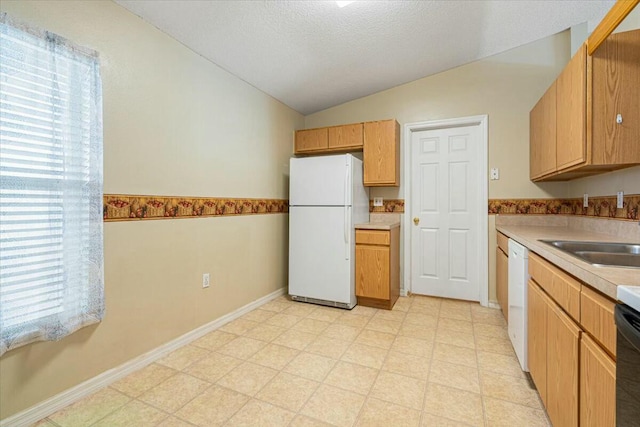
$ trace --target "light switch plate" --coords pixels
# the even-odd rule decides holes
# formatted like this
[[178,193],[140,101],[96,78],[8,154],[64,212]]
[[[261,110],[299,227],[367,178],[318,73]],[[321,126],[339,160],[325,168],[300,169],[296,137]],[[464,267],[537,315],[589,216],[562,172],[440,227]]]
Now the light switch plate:
[[588,208],[588,194],[586,193],[584,193],[583,200],[583,206],[584,208]]
[[374,197],[373,202],[374,207],[379,207],[383,206],[383,198],[381,197]]
[[499,168],[491,168],[490,171],[490,179],[493,180],[499,180]]
[[618,193],[617,191],[617,207],[618,209],[622,209],[623,207],[624,199],[624,195],[623,191],[619,191]]

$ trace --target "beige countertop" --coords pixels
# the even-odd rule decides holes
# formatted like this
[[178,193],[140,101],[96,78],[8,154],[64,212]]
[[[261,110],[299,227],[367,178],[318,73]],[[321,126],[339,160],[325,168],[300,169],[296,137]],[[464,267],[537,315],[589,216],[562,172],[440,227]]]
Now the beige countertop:
[[394,220],[386,222],[380,221],[376,221],[365,223],[360,224],[356,224],[355,227],[357,229],[382,230],[390,230],[400,226],[400,221]]
[[629,285],[640,286],[640,269],[608,267],[596,267],[544,243],[538,240],[543,239],[612,242],[639,243],[632,239],[579,229],[564,227],[552,227],[521,225],[496,225],[497,230],[525,246],[532,251],[596,289],[616,300],[617,285]]

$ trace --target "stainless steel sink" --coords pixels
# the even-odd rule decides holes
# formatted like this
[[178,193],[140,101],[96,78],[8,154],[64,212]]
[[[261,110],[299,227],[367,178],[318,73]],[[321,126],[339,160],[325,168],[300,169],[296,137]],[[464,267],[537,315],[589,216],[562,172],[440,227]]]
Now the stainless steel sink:
[[550,245],[595,266],[640,268],[640,244],[615,243],[597,242],[563,241],[553,240],[539,240],[542,242]]

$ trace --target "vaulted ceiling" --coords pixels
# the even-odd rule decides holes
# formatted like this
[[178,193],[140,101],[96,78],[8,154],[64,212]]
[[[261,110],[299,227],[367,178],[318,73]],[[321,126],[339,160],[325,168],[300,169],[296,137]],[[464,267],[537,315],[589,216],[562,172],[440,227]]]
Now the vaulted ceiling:
[[302,1],[268,0],[238,1],[205,0],[114,0],[217,65],[303,114],[308,114],[477,60],[554,34],[585,21],[599,22],[615,2],[598,0],[578,1],[557,0],[531,1],[520,0],[488,1],[471,0],[375,1],[360,0],[340,8],[335,1]]

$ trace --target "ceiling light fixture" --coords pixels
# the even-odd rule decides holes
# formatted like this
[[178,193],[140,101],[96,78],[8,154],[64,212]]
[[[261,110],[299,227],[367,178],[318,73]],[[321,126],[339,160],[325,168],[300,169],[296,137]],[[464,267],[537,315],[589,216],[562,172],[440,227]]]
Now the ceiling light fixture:
[[350,4],[355,2],[355,0],[351,0],[353,1],[336,1],[338,7],[342,8]]

